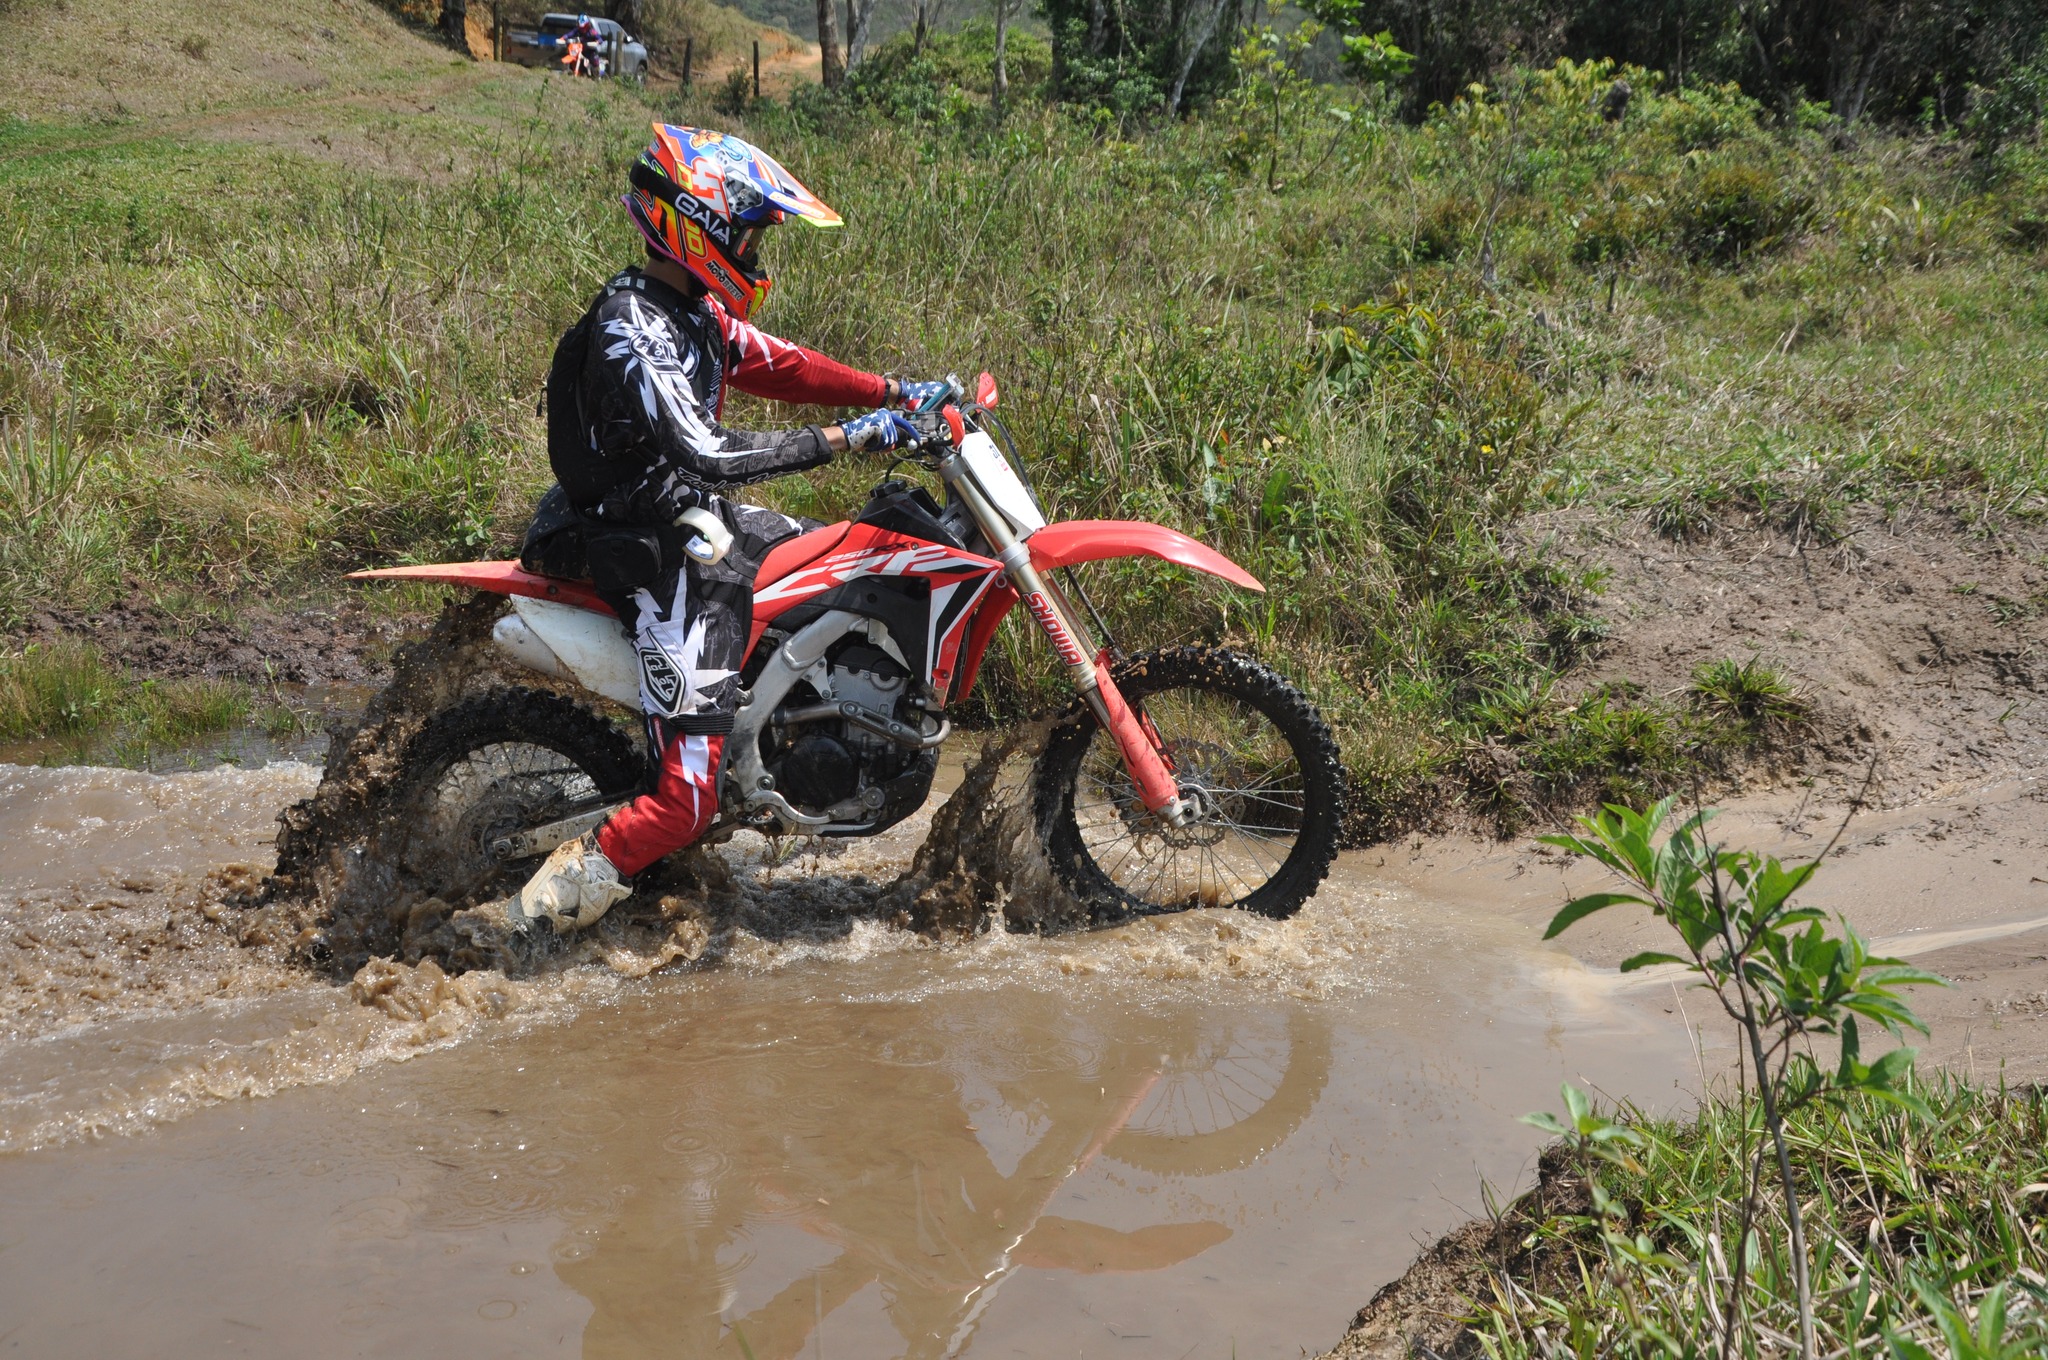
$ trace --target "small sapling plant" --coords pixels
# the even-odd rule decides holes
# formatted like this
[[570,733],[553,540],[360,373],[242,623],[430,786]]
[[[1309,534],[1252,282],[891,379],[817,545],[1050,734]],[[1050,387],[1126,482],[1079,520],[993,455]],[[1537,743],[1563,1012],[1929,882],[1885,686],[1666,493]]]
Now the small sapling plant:
[[[1624,973],[1659,964],[1681,965],[1696,975],[1740,1032],[1744,1085],[1754,1073],[1764,1132],[1753,1153],[1743,1146],[1748,1173],[1732,1283],[1723,1310],[1719,1352],[1728,1357],[1735,1340],[1766,1158],[1773,1162],[1783,1197],[1799,1316],[1801,1360],[1815,1360],[1814,1316],[1800,1194],[1785,1136],[1785,1118],[1804,1105],[1869,1095],[1927,1114],[1909,1081],[1916,1050],[1901,1046],[1865,1063],[1857,1023],[1875,1023],[1894,1036],[1927,1029],[1900,997],[1902,987],[1942,983],[1940,978],[1897,959],[1873,955],[1863,937],[1843,919],[1832,933],[1823,911],[1795,905],[1792,898],[1815,876],[1835,839],[1813,861],[1786,866],[1774,857],[1716,846],[1706,833],[1712,812],[1696,811],[1659,840],[1677,802],[1668,797],[1642,813],[1615,805],[1578,819],[1578,833],[1543,837],[1544,842],[1596,859],[1622,880],[1622,889],[1578,896],[1557,913],[1544,936],[1547,940],[1601,910],[1620,905],[1643,905],[1672,926],[1684,952],[1641,952],[1619,965]],[[1571,1126],[1548,1115],[1529,1120],[1568,1138],[1583,1156],[1618,1142],[1581,1093],[1565,1088]],[[1825,1067],[1811,1049],[1815,1035],[1838,1040],[1837,1061]]]
[[1633,1155],[1648,1144],[1643,1134],[1598,1113],[1588,1094],[1566,1082],[1559,1089],[1566,1108],[1566,1119],[1544,1111],[1526,1115],[1520,1120],[1560,1139],[1574,1155],[1589,1196],[1592,1218],[1580,1221],[1596,1229],[1610,1252],[1639,1264],[1678,1265],[1676,1261],[1658,1251],[1648,1234],[1625,1232],[1627,1214],[1601,1184],[1598,1172],[1601,1163],[1639,1174],[1644,1170]]

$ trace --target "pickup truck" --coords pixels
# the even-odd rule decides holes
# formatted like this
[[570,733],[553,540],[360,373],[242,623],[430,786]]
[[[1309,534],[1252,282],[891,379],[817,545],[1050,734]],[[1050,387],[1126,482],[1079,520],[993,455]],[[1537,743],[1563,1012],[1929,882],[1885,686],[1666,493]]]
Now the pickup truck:
[[[559,69],[569,36],[577,27],[578,15],[565,13],[549,13],[544,15],[537,29],[512,28],[505,33],[504,59],[526,65]],[[620,24],[608,18],[592,18],[601,35],[601,49],[608,75],[644,82],[648,63],[648,51],[641,42],[625,32]]]

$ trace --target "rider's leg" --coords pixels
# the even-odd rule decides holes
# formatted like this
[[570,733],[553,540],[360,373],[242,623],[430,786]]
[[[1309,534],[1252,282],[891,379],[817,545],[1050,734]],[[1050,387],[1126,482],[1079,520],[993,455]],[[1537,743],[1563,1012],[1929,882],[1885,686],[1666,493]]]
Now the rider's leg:
[[595,835],[598,847],[622,876],[632,876],[670,854],[695,842],[708,830],[717,813],[724,736],[669,731],[667,723],[655,719],[663,753],[655,790],[634,800],[609,818]]
[[631,890],[622,880],[701,838],[717,815],[723,746],[741,690],[737,672],[744,656],[749,622],[747,583],[728,572],[690,566],[634,596],[636,643],[641,665],[641,702],[660,761],[655,787],[611,816],[599,830],[559,849],[521,892],[518,913],[530,921],[545,914],[562,930],[589,925]]

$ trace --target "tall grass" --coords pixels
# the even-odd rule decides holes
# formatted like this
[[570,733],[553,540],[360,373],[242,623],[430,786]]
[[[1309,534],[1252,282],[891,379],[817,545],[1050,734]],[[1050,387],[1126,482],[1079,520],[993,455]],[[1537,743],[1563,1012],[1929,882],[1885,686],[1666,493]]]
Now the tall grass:
[[250,717],[253,707],[248,690],[230,681],[202,678],[163,680],[136,677],[108,664],[98,650],[82,640],[30,646],[10,655],[0,655],[0,742],[53,737],[76,741],[116,732],[131,750],[144,754],[155,748],[174,747],[225,730]]

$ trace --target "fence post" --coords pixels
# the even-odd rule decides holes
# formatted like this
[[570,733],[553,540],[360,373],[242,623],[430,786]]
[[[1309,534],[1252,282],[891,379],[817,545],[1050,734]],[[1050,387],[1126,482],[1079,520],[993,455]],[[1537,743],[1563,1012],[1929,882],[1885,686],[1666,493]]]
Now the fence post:
[[694,42],[694,37],[687,37],[685,43],[685,50],[683,55],[681,81],[683,85],[688,86],[692,79],[692,65]]
[[752,49],[753,65],[753,96],[756,101],[760,101],[761,95],[760,64],[760,44],[757,38],[753,43]]

